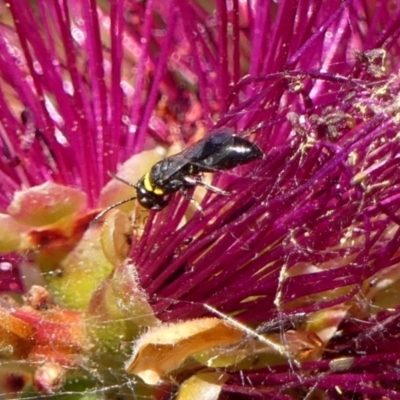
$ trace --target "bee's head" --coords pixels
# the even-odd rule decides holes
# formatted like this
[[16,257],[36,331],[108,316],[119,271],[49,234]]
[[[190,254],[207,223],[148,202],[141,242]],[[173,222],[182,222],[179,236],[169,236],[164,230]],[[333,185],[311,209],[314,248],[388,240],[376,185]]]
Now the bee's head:
[[157,211],[161,210],[166,207],[169,202],[169,196],[162,195],[158,195],[146,189],[144,183],[144,178],[141,178],[136,185],[138,202],[145,208]]

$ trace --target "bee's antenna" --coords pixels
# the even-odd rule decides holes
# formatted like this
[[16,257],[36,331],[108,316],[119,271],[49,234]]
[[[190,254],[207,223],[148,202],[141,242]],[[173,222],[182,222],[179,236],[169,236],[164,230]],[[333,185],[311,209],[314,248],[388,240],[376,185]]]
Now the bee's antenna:
[[112,204],[99,213],[93,220],[93,222],[97,222],[98,221],[108,212],[112,209],[122,204],[135,200],[138,197],[129,197],[131,198],[124,199]]
[[[114,203],[106,208],[96,216],[93,220],[93,222],[96,222],[102,218],[107,212],[116,207],[122,204],[135,200],[138,197],[134,196],[136,197],[132,197],[118,201],[118,202]],[[108,170],[108,174],[113,178],[129,186],[133,187],[137,190],[137,185],[130,182],[120,177],[109,171]]]
[[136,190],[137,186],[137,185],[122,178],[109,171],[108,172],[109,176],[127,185],[135,188]]

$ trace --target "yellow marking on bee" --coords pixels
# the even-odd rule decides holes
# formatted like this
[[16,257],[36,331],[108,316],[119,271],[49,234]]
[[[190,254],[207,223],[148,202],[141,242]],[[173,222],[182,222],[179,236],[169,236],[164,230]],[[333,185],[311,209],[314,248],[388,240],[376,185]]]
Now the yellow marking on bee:
[[155,187],[154,189],[154,193],[157,195],[164,195],[164,190],[158,187]]
[[147,173],[144,177],[144,181],[143,179],[145,189],[150,192],[153,192],[154,190],[154,188],[150,180],[150,173]]
[[163,189],[153,185],[150,179],[150,173],[147,173],[144,177],[143,181],[145,189],[149,192],[153,192],[155,194],[160,196],[164,195],[164,191]]

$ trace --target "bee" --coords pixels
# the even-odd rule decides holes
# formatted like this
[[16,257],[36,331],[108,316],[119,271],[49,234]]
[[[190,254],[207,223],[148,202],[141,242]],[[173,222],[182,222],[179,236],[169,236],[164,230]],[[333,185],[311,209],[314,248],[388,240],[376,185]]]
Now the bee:
[[[244,138],[233,134],[227,129],[216,130],[212,135],[201,140],[179,153],[159,161],[135,184],[130,183],[115,175],[110,175],[116,179],[135,188],[137,193],[135,197],[128,198],[113,204],[101,212],[95,219],[99,219],[111,209],[119,205],[136,199],[145,208],[155,211],[160,211],[168,205],[174,193],[179,192],[193,202],[195,201],[186,193],[191,189],[199,185],[218,194],[227,195],[228,193],[201,180],[201,173],[223,171],[263,158],[264,154],[258,146]],[[201,210],[197,203],[197,207]]]

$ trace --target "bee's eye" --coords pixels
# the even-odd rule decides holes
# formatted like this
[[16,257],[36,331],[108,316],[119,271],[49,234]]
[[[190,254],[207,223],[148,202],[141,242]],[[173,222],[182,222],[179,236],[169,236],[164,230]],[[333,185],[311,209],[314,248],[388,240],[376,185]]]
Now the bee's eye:
[[144,207],[147,208],[151,208],[152,200],[150,196],[148,196],[148,192],[143,189],[140,190],[139,187],[137,193],[139,203]]
[[145,195],[138,197],[138,199],[139,203],[144,207],[150,209],[154,206],[154,199],[151,197]]
[[156,202],[153,203],[152,207],[150,207],[151,209],[155,211],[159,211],[165,208],[166,206],[169,202],[169,200],[164,200],[164,198],[160,197],[159,197]]
[[139,203],[145,208],[157,211],[162,210],[168,204],[169,200],[169,198],[164,198],[164,196],[159,196],[152,193],[148,192],[143,189],[142,190],[138,190],[138,196],[137,198]]

